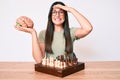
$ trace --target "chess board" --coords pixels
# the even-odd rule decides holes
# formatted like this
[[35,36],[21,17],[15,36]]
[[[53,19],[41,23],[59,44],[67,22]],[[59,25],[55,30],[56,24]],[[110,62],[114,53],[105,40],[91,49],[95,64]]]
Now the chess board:
[[78,62],[77,64],[72,66],[67,66],[67,67],[60,69],[62,68],[57,68],[48,66],[46,65],[42,65],[41,63],[37,64],[35,64],[35,71],[36,71],[48,74],[53,75],[59,77],[65,77],[66,76],[74,73],[84,69],[85,68],[85,64],[82,62]]

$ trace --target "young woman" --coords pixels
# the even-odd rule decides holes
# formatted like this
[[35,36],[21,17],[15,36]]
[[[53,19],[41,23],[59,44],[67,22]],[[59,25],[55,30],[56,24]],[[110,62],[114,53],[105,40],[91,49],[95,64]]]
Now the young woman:
[[[55,58],[60,55],[68,55],[72,57],[76,55],[74,54],[73,49],[73,42],[78,39],[81,38],[82,38],[89,34],[92,30],[92,25],[90,23],[83,15],[73,8],[65,5],[64,3],[60,2],[54,2],[51,7],[49,12],[48,17],[47,29],[40,32],[39,37],[37,37],[37,34],[35,29],[30,27],[33,27],[33,23],[30,18],[24,16],[17,19],[16,23],[20,25],[16,25],[15,27],[16,29],[22,31],[30,33],[32,36],[32,54],[36,62],[36,63],[40,63],[45,56],[49,58],[51,55],[54,59]],[[76,28],[69,28],[68,13],[66,12],[68,12],[72,13],[77,20],[80,25],[80,27]]]

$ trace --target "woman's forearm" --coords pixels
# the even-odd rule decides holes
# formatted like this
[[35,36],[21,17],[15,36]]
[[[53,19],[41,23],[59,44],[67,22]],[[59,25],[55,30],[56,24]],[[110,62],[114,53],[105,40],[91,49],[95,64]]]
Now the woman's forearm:
[[83,15],[73,8],[69,8],[71,9],[69,10],[75,17],[79,23],[81,27],[81,29],[83,29],[87,31],[91,31],[92,29],[92,25],[91,24]]
[[32,53],[34,60],[35,58],[36,63],[40,63],[42,60],[43,56],[41,51],[40,48],[38,40],[36,31],[33,31],[32,34]]

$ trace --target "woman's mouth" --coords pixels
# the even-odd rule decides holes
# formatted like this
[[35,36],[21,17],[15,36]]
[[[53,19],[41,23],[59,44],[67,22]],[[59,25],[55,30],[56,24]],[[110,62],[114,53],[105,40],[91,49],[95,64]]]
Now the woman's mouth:
[[61,19],[60,18],[56,18],[55,21],[61,21]]

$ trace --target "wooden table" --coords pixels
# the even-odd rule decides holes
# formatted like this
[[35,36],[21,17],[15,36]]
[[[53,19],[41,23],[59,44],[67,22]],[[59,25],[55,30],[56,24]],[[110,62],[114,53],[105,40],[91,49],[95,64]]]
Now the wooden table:
[[107,61],[103,62],[85,62],[85,69],[81,71],[75,73],[67,76],[63,78],[58,77],[51,75],[39,72],[36,72],[34,69],[34,63],[32,62],[0,62],[0,80],[120,80],[120,61]]

